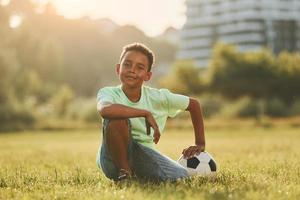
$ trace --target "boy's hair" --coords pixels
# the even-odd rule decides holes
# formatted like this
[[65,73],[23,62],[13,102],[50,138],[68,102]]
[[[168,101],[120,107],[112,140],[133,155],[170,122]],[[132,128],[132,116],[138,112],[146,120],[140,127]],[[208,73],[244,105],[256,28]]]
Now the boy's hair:
[[148,59],[149,64],[148,68],[148,72],[150,72],[152,68],[154,61],[154,54],[150,48],[149,48],[145,45],[141,43],[131,43],[133,44],[129,44],[123,47],[123,50],[120,56],[120,58],[119,62],[121,63],[121,61],[126,53],[129,51],[136,51],[141,53],[145,55]]

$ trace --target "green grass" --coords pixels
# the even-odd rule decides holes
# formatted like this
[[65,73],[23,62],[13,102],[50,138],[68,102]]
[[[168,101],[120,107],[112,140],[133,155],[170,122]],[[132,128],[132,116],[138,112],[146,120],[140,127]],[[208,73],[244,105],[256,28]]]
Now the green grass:
[[[174,183],[146,183],[135,180],[121,184],[116,184],[105,178],[101,171],[96,167],[95,158],[100,141],[100,130],[90,130],[46,132],[32,132],[0,134],[0,199],[140,199],[262,199],[300,199],[300,128],[277,128],[268,129],[258,128],[220,129],[210,129],[206,130],[207,151],[211,153],[218,162],[219,171],[216,177],[197,177]],[[174,159],[178,158],[183,148],[193,143],[193,134],[192,129],[175,129],[164,132],[158,147],[162,152]]]

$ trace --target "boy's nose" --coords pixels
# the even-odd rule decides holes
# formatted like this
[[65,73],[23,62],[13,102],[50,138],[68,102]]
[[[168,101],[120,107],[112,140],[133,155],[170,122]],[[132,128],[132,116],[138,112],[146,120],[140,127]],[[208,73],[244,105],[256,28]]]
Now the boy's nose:
[[136,73],[136,67],[131,67],[129,71],[135,73]]

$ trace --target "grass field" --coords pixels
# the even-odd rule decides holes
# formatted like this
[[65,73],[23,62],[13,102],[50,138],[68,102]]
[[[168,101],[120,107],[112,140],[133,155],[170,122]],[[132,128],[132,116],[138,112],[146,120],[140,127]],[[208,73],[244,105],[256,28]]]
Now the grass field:
[[[197,177],[174,183],[161,183],[157,184],[141,182],[135,180],[121,184],[115,184],[104,177],[101,171],[96,168],[95,157],[100,141],[99,130],[66,131],[10,133],[0,135],[0,199],[128,199],[250,199],[300,199],[300,128],[249,128],[223,129],[210,129],[206,130],[207,151],[211,153],[218,162],[219,171],[216,177]],[[158,146],[161,151],[174,159],[179,158],[182,149],[193,142],[193,134],[192,129],[169,129],[164,133]]]

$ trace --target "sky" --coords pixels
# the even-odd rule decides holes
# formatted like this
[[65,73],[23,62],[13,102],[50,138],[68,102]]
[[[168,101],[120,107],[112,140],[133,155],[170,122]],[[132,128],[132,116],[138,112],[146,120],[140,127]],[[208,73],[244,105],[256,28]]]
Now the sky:
[[33,0],[43,4],[49,1],[56,7],[58,13],[68,18],[78,18],[84,16],[88,16],[93,19],[100,18],[109,18],[120,25],[130,24],[136,26],[150,36],[155,36],[160,34],[167,28],[171,26],[177,28],[181,28],[185,21],[185,0]]

